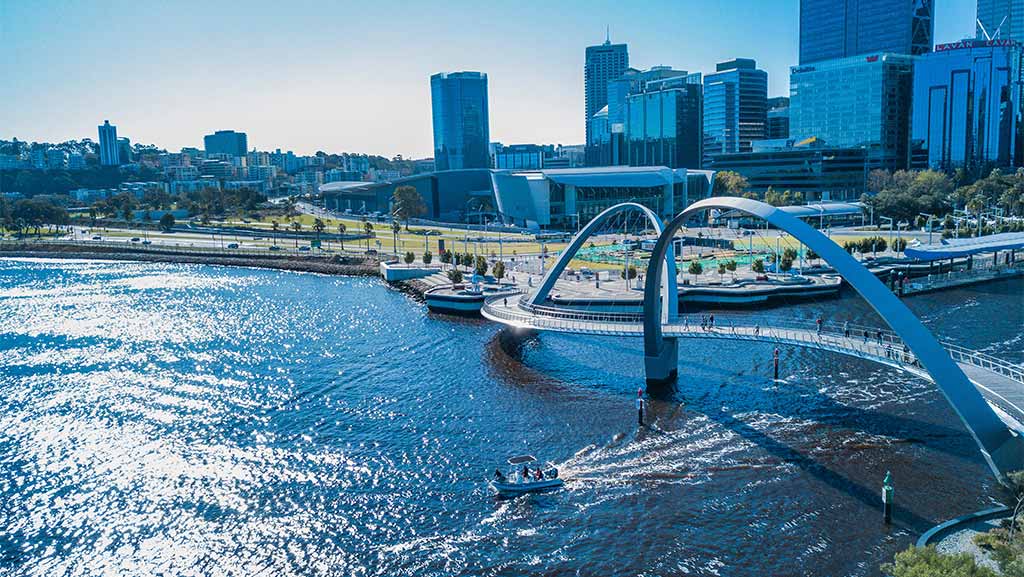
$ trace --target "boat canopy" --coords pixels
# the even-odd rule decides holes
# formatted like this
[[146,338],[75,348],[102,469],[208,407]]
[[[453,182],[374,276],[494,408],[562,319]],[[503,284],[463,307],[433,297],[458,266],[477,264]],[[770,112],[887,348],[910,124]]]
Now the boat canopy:
[[507,462],[512,465],[517,465],[534,462],[537,459],[531,455],[521,455],[509,458]]

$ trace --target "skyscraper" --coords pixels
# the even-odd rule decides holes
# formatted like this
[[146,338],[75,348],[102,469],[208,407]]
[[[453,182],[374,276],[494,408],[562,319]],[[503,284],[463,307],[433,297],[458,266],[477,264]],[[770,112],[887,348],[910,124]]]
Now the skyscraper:
[[218,130],[214,134],[204,136],[204,147],[207,155],[214,154],[226,154],[238,157],[245,157],[247,153],[247,135],[243,132],[236,132],[232,130]]
[[995,39],[1006,39],[1024,42],[1024,0],[977,0],[977,38],[982,40]]
[[431,75],[431,90],[435,167],[436,171],[474,168],[488,168],[490,164],[489,143],[489,124],[487,74],[478,72],[464,71]]
[[702,162],[702,105],[703,91],[700,73],[690,74],[684,71],[669,71],[661,68],[659,79],[643,82],[639,92],[629,95],[626,101],[625,146],[627,163],[632,166],[665,166],[671,168],[683,168],[698,169]]
[[608,104],[608,86],[610,82],[619,78],[629,66],[627,44],[612,44],[606,36],[606,41],[600,45],[586,47],[584,76],[585,86],[585,127],[587,151],[587,165],[593,165],[598,164],[596,150],[594,146],[591,126],[593,117]]
[[785,139],[789,138],[790,130],[790,116],[789,111],[790,101],[789,97],[776,97],[767,99],[767,114],[766,139]]
[[105,120],[103,125],[98,126],[99,134],[100,162],[102,166],[116,166],[120,165],[119,148],[117,138],[116,126],[110,124],[109,120]]
[[790,136],[797,141],[815,137],[826,146],[844,148],[865,148],[868,152],[868,161],[871,166],[893,170],[906,168],[909,160],[908,135],[914,57],[900,54],[871,54],[792,67],[790,79]]
[[800,0],[800,50],[799,60],[801,65],[820,61],[876,52],[917,55],[930,52],[933,41],[933,22],[934,0]]
[[948,170],[958,168],[979,169],[987,166],[1014,167],[1024,164],[1024,106],[1021,86],[1024,81],[1024,57],[1020,43],[1007,39],[969,40],[937,46],[935,52],[920,58],[915,64],[911,137],[912,153],[915,167]]
[[767,109],[767,72],[756,68],[756,62],[751,59],[736,59],[717,64],[716,73],[705,75],[704,80],[703,148],[705,157],[711,154],[743,152],[751,152],[751,141],[766,139]]

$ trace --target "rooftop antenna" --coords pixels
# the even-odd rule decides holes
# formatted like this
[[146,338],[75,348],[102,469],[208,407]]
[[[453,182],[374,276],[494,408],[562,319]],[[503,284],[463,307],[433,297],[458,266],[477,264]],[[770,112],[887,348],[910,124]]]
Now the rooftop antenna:
[[610,45],[610,26],[606,24],[606,38],[605,45]]

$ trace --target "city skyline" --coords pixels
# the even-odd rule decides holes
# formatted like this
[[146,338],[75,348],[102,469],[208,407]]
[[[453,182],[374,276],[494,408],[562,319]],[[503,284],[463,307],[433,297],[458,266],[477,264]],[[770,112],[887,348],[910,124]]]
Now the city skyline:
[[[13,102],[0,113],[1,138],[56,142],[69,139],[96,138],[96,126],[106,118],[133,142],[152,143],[169,150],[202,145],[203,136],[224,128],[247,132],[251,148],[294,150],[298,153],[356,152],[413,158],[432,156],[429,76],[439,72],[476,69],[490,78],[491,140],[509,143],[538,142],[583,144],[583,66],[585,46],[602,43],[606,24],[611,30],[611,41],[629,44],[630,64],[638,68],[667,65],[696,72],[711,73],[716,63],[734,58],[754,58],[769,75],[769,96],[788,96],[789,66],[798,63],[798,1],[764,5],[748,1],[729,2],[710,10],[696,2],[647,4],[625,14],[611,5],[517,6],[518,19],[501,17],[503,8],[490,8],[482,15],[464,6],[443,7],[439,13],[415,6],[397,13],[387,7],[332,6],[318,9],[325,17],[313,19],[298,9],[269,21],[258,17],[259,9],[218,19],[225,6],[193,12],[182,6],[116,5],[101,7],[49,3],[0,6],[0,35],[11,48],[0,59],[10,72]],[[949,42],[973,35],[975,2],[938,2],[935,15],[935,43]],[[388,25],[331,27],[355,17]],[[708,26],[679,26],[697,10]],[[473,31],[470,21],[488,21],[487,33]],[[209,22],[226,22],[221,34],[210,34]],[[416,50],[416,39],[426,40],[432,50]],[[730,17],[740,10],[751,16],[742,22]],[[110,53],[108,43],[116,39],[123,48]],[[100,54],[117,56],[100,67]],[[176,30],[176,34],[155,34],[155,28]],[[773,38],[764,41],[764,29],[774,30]],[[258,46],[249,46],[248,37],[259,37]],[[515,50],[499,48],[511,41]]]

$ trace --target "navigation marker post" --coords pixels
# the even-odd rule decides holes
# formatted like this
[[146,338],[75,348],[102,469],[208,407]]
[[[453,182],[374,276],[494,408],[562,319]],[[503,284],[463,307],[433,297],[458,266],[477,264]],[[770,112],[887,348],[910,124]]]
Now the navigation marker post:
[[882,491],[883,509],[884,524],[891,524],[892,518],[893,499],[894,495],[894,489],[891,484],[891,473],[887,470],[883,483]]
[[774,376],[774,380],[778,381],[779,377],[779,354],[780,352],[778,348],[775,348],[773,354]]
[[644,425],[644,407],[643,392],[642,388],[638,388],[636,404],[638,412],[638,425],[643,428]]

